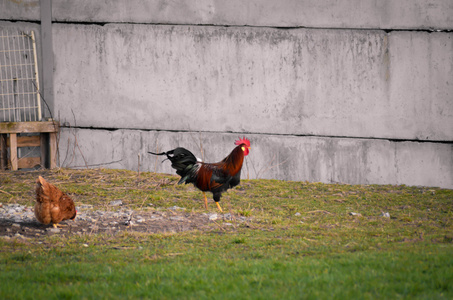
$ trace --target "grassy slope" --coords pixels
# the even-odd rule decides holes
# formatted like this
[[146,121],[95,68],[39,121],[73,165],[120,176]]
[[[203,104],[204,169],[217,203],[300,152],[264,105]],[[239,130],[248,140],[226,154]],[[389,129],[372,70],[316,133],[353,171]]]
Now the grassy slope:
[[[253,217],[247,224],[232,222],[234,226],[224,226],[222,221],[212,224],[212,230],[207,232],[190,232],[169,235],[128,233],[115,236],[93,235],[66,237],[57,236],[41,238],[39,243],[32,241],[7,241],[0,239],[0,298],[32,299],[43,298],[128,298],[145,297],[162,299],[187,298],[255,298],[259,299],[278,298],[288,299],[297,298],[425,298],[448,299],[453,297],[453,190],[396,186],[352,186],[266,180],[242,181],[239,187],[226,193],[221,202],[227,212]],[[131,207],[147,207],[150,202],[156,207],[182,206],[195,212],[204,212],[201,193],[188,186],[175,186],[176,177],[148,173],[108,170],[60,170],[46,171],[43,175],[73,195],[77,203],[92,204],[97,208],[108,209],[107,203],[118,198]],[[33,182],[37,176],[36,172],[0,173],[0,203],[12,202],[33,205]],[[391,218],[380,217],[381,212],[390,212]],[[350,216],[350,212],[359,212],[362,216]],[[215,213],[215,206],[210,201],[210,210]]]

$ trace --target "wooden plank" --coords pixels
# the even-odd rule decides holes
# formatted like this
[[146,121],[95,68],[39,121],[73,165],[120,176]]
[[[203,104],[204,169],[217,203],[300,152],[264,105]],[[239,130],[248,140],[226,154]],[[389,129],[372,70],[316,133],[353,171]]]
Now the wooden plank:
[[59,122],[45,121],[47,122],[0,122],[0,133],[8,133],[12,134],[21,133],[25,133],[58,132],[59,130]]
[[55,133],[49,133],[49,143],[50,161],[50,169],[53,169],[57,167],[57,134]]
[[0,170],[6,170],[8,166],[7,157],[7,135],[5,134],[0,134]]
[[[40,147],[41,145],[40,136],[18,136],[17,139],[17,146],[18,148],[23,147]],[[9,147],[9,140],[7,143],[7,147]]]
[[18,168],[32,168],[36,166],[41,164],[41,158],[39,157],[27,157],[25,158],[20,158],[18,161]]
[[11,133],[9,137],[10,147],[10,155],[11,169],[13,170],[17,170],[18,168],[17,148],[17,134],[13,133]]

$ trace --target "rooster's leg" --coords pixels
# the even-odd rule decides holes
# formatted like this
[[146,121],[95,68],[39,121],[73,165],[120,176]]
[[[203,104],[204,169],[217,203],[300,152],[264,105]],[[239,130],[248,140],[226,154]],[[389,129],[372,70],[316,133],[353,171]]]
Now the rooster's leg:
[[207,198],[205,192],[203,192],[205,205],[206,211],[208,209],[207,202]]
[[220,212],[224,212],[223,211],[218,202],[215,202],[217,206],[220,211]]

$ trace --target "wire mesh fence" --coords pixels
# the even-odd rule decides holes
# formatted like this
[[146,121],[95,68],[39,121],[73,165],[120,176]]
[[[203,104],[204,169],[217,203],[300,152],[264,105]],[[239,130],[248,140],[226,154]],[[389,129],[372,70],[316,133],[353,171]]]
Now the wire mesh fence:
[[41,106],[39,92],[39,80],[37,64],[36,46],[34,32],[30,32],[7,30],[0,30],[0,122],[16,122],[41,121]]

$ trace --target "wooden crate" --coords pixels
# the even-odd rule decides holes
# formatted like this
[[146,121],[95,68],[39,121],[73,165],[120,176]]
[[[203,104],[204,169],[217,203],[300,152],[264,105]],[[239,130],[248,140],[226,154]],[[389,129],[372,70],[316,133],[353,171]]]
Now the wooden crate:
[[[0,169],[4,170],[8,168],[12,170],[17,170],[20,168],[32,168],[37,165],[44,166],[47,156],[49,161],[48,166],[51,169],[56,167],[57,145],[57,134],[59,131],[59,122],[47,121],[45,122],[4,122],[0,123]],[[34,157],[18,158],[17,149],[21,147],[39,147],[41,148],[41,157]],[[33,136],[18,136],[19,133],[39,133],[39,135]],[[8,147],[10,150],[10,156],[8,161],[7,152]]]

